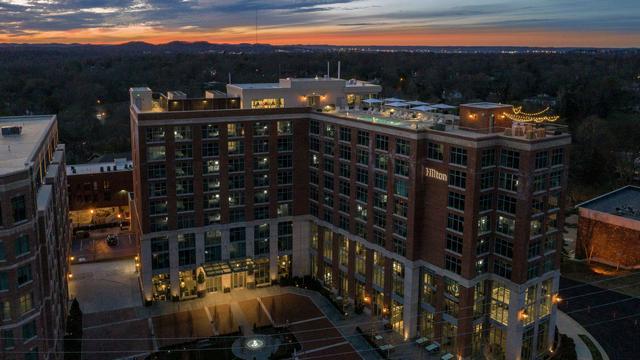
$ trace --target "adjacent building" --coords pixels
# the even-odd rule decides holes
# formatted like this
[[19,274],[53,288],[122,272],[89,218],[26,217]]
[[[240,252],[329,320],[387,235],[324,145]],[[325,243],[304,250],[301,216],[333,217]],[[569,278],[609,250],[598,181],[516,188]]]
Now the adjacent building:
[[65,146],[58,143],[57,120],[55,116],[0,117],[2,132],[0,139],[0,349],[3,359],[61,359],[68,298],[67,284],[69,241],[67,186],[65,171]]
[[576,243],[576,257],[626,269],[640,268],[640,187],[634,186],[626,186],[577,205],[579,212],[578,227]]
[[265,286],[282,277],[310,275],[332,291],[351,302],[364,304],[367,312],[388,320],[393,330],[407,339],[422,335],[441,344],[443,350],[467,359],[489,353],[495,358],[532,359],[548,351],[553,342],[566,183],[570,135],[538,125],[512,123],[505,114],[514,111],[510,105],[487,103],[462,104],[457,117],[415,112],[400,104],[361,111],[362,101],[378,97],[381,87],[360,81],[325,78],[310,79],[285,79],[273,84],[228,84],[226,94],[208,94],[205,98],[193,99],[183,96],[174,103],[146,88],[131,88],[131,123],[134,190],[132,206],[132,226],[140,238],[142,288],[147,301],[188,299],[197,295],[199,271],[207,275],[203,287],[209,292],[233,292],[235,288]]

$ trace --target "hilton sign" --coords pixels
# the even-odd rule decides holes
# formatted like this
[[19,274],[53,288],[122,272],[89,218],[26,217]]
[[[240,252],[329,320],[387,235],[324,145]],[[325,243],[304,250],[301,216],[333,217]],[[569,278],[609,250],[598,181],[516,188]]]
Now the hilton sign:
[[447,174],[440,172],[435,169],[431,168],[426,168],[425,171],[425,175],[428,177],[439,180],[444,181],[448,181],[448,177]]

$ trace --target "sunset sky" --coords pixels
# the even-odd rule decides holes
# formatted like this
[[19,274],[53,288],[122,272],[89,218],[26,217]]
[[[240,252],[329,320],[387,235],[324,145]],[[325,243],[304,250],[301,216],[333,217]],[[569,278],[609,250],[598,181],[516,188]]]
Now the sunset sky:
[[435,46],[482,45],[621,47],[640,47],[640,0],[341,0],[0,0],[0,42],[23,43],[121,43],[131,41],[162,43],[176,40],[221,43],[254,43],[256,39],[256,12],[258,17],[258,42],[276,44],[391,45],[431,45]]

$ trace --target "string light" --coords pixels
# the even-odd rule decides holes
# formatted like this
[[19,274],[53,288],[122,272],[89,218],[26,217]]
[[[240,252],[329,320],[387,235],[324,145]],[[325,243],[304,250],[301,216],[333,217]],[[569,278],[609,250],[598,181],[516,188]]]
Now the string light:
[[553,122],[557,121],[560,117],[559,116],[543,115],[551,108],[547,107],[542,110],[535,113],[528,113],[522,112],[522,107],[513,107],[513,113],[504,112],[503,115],[511,120],[519,122],[533,122],[537,123],[548,122]]

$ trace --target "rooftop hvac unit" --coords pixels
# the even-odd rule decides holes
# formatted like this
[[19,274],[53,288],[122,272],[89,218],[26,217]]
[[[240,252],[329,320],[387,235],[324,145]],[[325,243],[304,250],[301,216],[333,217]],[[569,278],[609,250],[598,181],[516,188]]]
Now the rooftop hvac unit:
[[1,129],[2,136],[11,136],[20,135],[22,130],[22,126],[3,126]]

